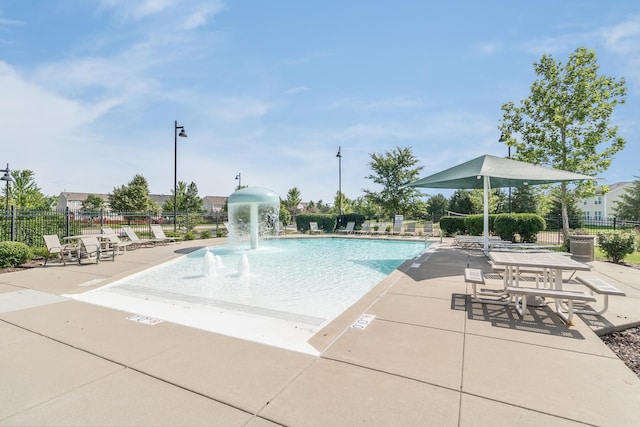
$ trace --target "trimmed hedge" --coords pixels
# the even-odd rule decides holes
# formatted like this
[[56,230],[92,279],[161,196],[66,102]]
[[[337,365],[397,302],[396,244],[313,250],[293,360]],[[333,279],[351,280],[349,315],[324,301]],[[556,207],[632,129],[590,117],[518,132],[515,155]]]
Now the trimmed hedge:
[[465,234],[465,223],[464,221],[465,217],[453,216],[444,216],[440,218],[440,228],[445,236],[453,236],[459,234]]
[[[475,236],[483,235],[484,231],[484,214],[475,214],[474,215],[470,215],[464,218],[466,233],[470,235]],[[488,218],[489,220],[489,232],[492,233],[494,232],[494,222],[497,215],[491,213]]]
[[336,226],[337,222],[337,216],[330,214],[301,214],[296,216],[296,227],[299,232],[307,233],[310,229],[309,222],[317,222],[319,229],[326,232],[330,232],[334,230]]
[[497,234],[503,240],[516,242],[516,235],[520,235],[520,241],[524,243],[535,243],[537,240],[537,233],[546,229],[546,222],[540,215],[524,213],[525,214],[496,214],[493,222],[496,236]]

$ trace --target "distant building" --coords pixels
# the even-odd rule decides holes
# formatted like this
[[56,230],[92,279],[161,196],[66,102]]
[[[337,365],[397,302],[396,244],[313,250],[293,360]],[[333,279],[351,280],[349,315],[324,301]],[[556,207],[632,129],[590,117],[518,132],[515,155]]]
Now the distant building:
[[56,209],[61,211],[66,209],[67,207],[71,210],[78,210],[82,208],[82,204],[87,198],[91,194],[99,197],[104,200],[105,204],[105,210],[108,211],[109,209],[109,201],[108,194],[90,193],[61,192],[58,198],[58,202],[56,206]]
[[204,196],[203,199],[203,207],[207,213],[212,213],[218,211],[222,211],[227,202],[228,197],[220,196]]
[[[90,194],[97,196],[104,200],[105,204],[105,211],[110,211],[108,194],[89,193],[69,192],[61,192],[58,198],[58,202],[56,206],[57,210],[63,210],[68,207],[71,210],[78,210],[82,208],[82,204]],[[227,201],[227,197],[217,196],[203,196],[204,208],[207,212],[213,212],[222,210]],[[150,197],[162,208],[167,201],[167,200],[171,199],[172,195],[166,195],[150,194]]]
[[578,203],[578,207],[583,211],[583,216],[586,224],[595,223],[601,220],[614,217],[617,206],[617,203],[622,195],[626,193],[627,188],[631,188],[633,182],[629,181],[627,182],[619,182],[609,185],[609,191],[605,194],[598,194],[592,197],[580,200]]

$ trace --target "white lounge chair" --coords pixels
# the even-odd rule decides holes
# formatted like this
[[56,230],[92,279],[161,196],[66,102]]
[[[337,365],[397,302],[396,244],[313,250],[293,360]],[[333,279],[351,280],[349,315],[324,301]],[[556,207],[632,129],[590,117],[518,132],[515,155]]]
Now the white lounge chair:
[[136,246],[130,241],[125,241],[121,240],[111,227],[101,227],[102,234],[108,238],[110,245],[115,247],[117,252],[122,254],[126,253],[127,247],[131,246],[132,248]]
[[371,230],[371,225],[369,221],[368,221],[363,224],[361,229],[359,230],[354,230],[354,233],[359,234],[369,234]]
[[78,258],[78,263],[81,264],[83,256],[90,260],[94,254],[97,262],[95,263],[99,263],[100,259],[105,257],[109,257],[113,260],[115,260],[116,252],[117,248],[113,245],[108,244],[104,244],[98,240],[98,237],[94,236],[81,236],[80,238],[81,246]]
[[139,247],[143,246],[144,247],[150,247],[155,246],[156,243],[160,243],[162,241],[155,239],[140,239],[132,228],[128,226],[123,226],[122,228],[130,242],[134,245]]
[[320,233],[323,231],[319,229],[318,226],[317,222],[310,222],[309,225],[311,234]]
[[408,223],[406,229],[405,227],[404,235],[411,235],[415,236],[417,234],[416,229],[416,223],[414,222],[410,222],[411,223]]
[[43,239],[44,239],[47,250],[47,254],[45,258],[44,266],[46,266],[48,260],[52,255],[56,255],[59,262],[66,266],[66,259],[70,260],[75,253],[76,257],[80,246],[73,244],[62,244],[59,239],[58,235],[43,235]]
[[176,239],[175,238],[167,237],[164,232],[161,226],[156,224],[157,225],[151,225],[150,227],[155,239],[162,243],[166,244],[167,243],[175,243]]
[[[386,234],[387,232],[387,227],[391,226],[388,224],[390,223],[381,222],[383,223],[379,223],[374,226],[372,232],[371,230],[371,234]],[[378,227],[376,231],[375,228],[375,227]]]
[[355,222],[353,221],[349,221],[346,226],[345,229],[338,229],[337,232],[339,233],[350,234],[354,232]]
[[398,220],[394,222],[393,228],[391,234],[394,235],[400,235],[402,232],[403,221],[402,220]]

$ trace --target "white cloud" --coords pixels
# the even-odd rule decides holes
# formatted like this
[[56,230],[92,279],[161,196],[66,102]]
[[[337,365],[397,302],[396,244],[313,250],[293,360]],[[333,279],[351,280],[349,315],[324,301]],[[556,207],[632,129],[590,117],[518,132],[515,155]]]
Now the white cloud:
[[627,21],[621,23],[615,26],[608,28],[604,28],[599,31],[598,32],[604,40],[606,45],[611,51],[622,54],[631,53],[637,55],[640,48],[640,15],[633,17]]
[[418,108],[425,107],[426,103],[419,99],[412,97],[402,96],[386,99],[372,99],[350,98],[343,98],[331,104],[329,108],[342,109],[347,109],[359,111],[363,110],[376,111],[384,111],[408,108]]
[[275,107],[270,103],[266,102],[259,99],[246,97],[240,97],[236,98],[227,98],[210,101],[210,103],[216,105],[210,109],[211,116],[224,121],[238,121],[250,118],[263,116],[269,113]]
[[287,94],[296,94],[311,91],[311,88],[304,86],[296,86],[298,87],[294,87],[286,91]]
[[493,41],[495,42],[484,42],[475,44],[474,49],[475,52],[483,56],[489,56],[494,54],[500,51],[503,47],[503,43]]

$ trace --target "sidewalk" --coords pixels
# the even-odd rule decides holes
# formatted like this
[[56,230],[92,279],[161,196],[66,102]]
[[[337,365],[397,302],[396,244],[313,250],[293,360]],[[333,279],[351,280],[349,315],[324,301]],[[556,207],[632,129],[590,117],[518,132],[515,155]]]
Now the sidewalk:
[[[535,308],[523,320],[508,306],[470,304],[462,273],[466,265],[491,271],[482,252],[460,250],[447,241],[416,259],[408,261],[309,342],[323,353],[315,357],[166,322],[150,325],[126,319],[133,314],[71,300],[61,295],[87,291],[202,246],[222,243],[222,238],[134,250],[98,265],[54,265],[0,276],[0,425],[115,426],[353,426],[357,425],[380,426],[576,426],[581,425],[638,426],[637,409],[640,405],[640,381],[593,332],[640,322],[640,270],[595,261],[592,272],[625,291],[628,296],[611,298],[609,311],[603,316],[575,316],[576,326],[566,327],[548,308]],[[377,316],[365,329],[349,328],[364,312]]]

